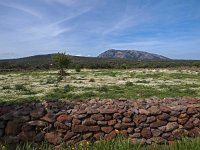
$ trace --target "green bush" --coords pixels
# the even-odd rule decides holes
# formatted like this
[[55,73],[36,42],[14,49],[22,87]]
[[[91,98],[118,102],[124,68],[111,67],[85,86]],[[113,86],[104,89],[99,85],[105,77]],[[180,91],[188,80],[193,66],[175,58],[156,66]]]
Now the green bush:
[[64,86],[64,92],[69,92],[71,90],[71,86],[67,84],[67,85]]
[[22,84],[16,84],[15,86],[15,90],[23,91],[27,91],[27,88]]
[[11,89],[11,87],[7,85],[5,86],[3,86],[2,89],[3,90]]
[[127,86],[133,86],[133,83],[129,81],[128,81],[124,84]]
[[75,68],[76,73],[77,72],[81,72],[81,68],[78,64]]
[[91,82],[95,82],[95,79],[92,78],[88,81]]

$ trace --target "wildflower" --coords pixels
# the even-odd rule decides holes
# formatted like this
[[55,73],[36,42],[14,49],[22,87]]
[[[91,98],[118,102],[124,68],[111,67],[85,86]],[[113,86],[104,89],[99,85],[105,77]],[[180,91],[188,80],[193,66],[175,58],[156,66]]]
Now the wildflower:
[[118,135],[119,134],[119,130],[115,129],[115,131]]
[[89,142],[87,140],[86,144],[89,145]]

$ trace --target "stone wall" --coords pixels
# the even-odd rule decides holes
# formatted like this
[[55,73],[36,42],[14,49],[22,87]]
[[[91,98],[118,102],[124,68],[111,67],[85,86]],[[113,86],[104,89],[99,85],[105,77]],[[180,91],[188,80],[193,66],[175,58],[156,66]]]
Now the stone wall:
[[131,101],[122,99],[118,100],[91,100],[87,102],[32,102],[21,104],[0,104],[0,138],[9,143],[14,143],[30,141],[32,142],[39,143],[45,140],[54,145],[59,145],[64,143],[69,144],[74,144],[84,140],[96,140],[105,139],[110,140],[114,138],[119,134],[129,138],[133,143],[137,141],[148,144],[157,143],[157,144],[170,143],[177,139],[179,139],[184,136],[193,137],[200,136],[200,98],[183,97],[182,98],[170,99],[165,99],[161,100],[157,98],[148,99],[137,101]]

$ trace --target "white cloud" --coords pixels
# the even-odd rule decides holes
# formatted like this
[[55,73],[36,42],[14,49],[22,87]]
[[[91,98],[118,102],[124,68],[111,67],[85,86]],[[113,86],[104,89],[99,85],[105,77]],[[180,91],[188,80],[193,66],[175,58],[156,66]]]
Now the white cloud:
[[10,3],[4,3],[6,2],[2,3],[1,1],[0,5],[14,9],[16,9],[23,12],[36,17],[41,19],[42,17],[40,13],[37,13],[39,12],[32,9],[31,8],[31,7],[26,6],[22,4],[16,3],[12,3],[8,2]]

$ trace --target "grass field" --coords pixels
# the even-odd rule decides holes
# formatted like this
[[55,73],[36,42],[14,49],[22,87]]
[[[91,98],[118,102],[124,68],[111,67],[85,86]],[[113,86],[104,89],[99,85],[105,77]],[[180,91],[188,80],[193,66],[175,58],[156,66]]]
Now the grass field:
[[59,99],[80,100],[78,99],[85,100],[98,97],[103,98],[124,98],[133,99],[144,98],[148,97],[155,96],[162,98],[166,97],[170,97],[189,96],[200,97],[200,70],[183,70],[179,69],[175,70],[165,69],[140,69],[130,70],[126,69],[122,70],[106,70],[108,69],[92,70],[84,69],[79,72],[74,71],[76,70],[68,70],[69,75],[64,77],[59,77],[57,74],[57,70],[42,71],[8,72],[4,72],[0,73],[0,101],[11,101],[34,100],[55,100]]
[[[77,146],[76,147],[72,146],[60,146],[59,150],[199,150],[200,146],[200,140],[199,138],[193,139],[184,139],[180,141],[175,142],[173,145],[155,145],[147,146],[139,144],[132,144],[130,140],[120,137],[118,138],[114,139],[116,140],[108,141],[102,140],[97,143],[83,142],[81,143]],[[35,146],[27,143],[27,144],[17,146],[16,150],[39,150],[37,149],[46,150],[51,150],[55,149],[51,146],[45,143],[39,146]],[[3,150],[9,150],[10,147],[2,144],[2,146],[0,143],[0,149]]]

